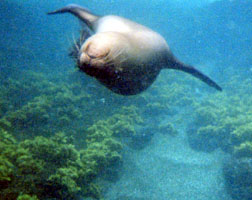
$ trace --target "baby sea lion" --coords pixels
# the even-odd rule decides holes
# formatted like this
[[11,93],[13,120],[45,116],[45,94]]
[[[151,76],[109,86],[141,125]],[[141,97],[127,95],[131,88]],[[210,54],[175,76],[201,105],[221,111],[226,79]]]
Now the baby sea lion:
[[74,4],[71,4],[58,10],[48,13],[48,14],[71,13],[77,17],[86,24],[95,33],[85,41],[84,41],[78,51],[77,60],[77,65],[80,70],[100,81],[101,83],[114,92],[123,95],[135,95],[147,89],[154,81],[161,70],[166,68],[180,70],[188,73],[198,78],[210,86],[220,91],[223,89],[208,77],[193,67],[180,62],[172,53],[163,37],[157,33],[146,27],[124,18],[117,16],[110,15],[104,16],[98,16],[91,13],[91,12],[84,8]]

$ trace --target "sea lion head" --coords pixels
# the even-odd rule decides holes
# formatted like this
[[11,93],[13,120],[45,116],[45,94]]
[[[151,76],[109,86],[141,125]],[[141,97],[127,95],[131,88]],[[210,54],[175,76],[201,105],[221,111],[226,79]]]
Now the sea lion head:
[[77,65],[79,69],[87,74],[100,80],[107,79],[115,79],[117,76],[119,79],[119,74],[122,70],[122,67],[125,61],[126,61],[128,45],[127,44],[126,39],[121,33],[109,32],[102,33],[98,33],[92,36],[85,41],[81,46],[77,60]]

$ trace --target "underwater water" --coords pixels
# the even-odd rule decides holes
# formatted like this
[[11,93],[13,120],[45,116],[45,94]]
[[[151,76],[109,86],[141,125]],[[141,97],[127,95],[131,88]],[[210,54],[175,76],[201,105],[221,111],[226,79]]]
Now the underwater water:
[[[1,0],[0,5],[0,168],[0,200],[52,200],[56,199],[77,200],[93,199],[122,200],[252,200],[252,56],[252,0],[246,0],[157,0],[153,1],[141,0],[136,1],[124,0],[93,0],[87,1],[73,0],[35,1]],[[70,14],[48,16],[46,13],[62,7],[70,3],[80,4],[98,15],[119,15],[149,27],[159,33],[165,38],[174,54],[182,61],[192,65],[213,79],[223,88],[222,92],[217,91],[191,76],[174,70],[162,70],[154,83],[140,95],[124,96],[113,93],[93,78],[77,70],[75,61],[69,56],[72,46],[79,36],[81,29],[87,28]]]

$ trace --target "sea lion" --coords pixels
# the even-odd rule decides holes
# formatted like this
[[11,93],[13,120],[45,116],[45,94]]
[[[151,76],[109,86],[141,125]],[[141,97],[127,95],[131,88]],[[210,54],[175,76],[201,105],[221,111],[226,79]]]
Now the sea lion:
[[80,5],[71,4],[58,10],[49,13],[47,14],[71,13],[77,17],[86,24],[95,33],[85,41],[83,43],[78,51],[77,60],[77,65],[80,70],[100,81],[101,83],[114,92],[123,95],[134,95],[140,93],[149,87],[154,81],[162,69],[171,69],[180,70],[190,74],[198,78],[210,86],[220,91],[223,89],[208,77],[193,67],[180,62],[172,53],[168,45],[165,40],[161,35],[146,27],[124,18],[117,16],[110,15],[104,16],[99,16],[92,13],[85,8],[78,6]]

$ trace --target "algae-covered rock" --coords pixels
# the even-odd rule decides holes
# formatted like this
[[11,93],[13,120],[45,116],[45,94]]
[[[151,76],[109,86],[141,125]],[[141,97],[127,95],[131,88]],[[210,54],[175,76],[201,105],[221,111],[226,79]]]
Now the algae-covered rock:
[[55,166],[60,166],[68,164],[66,162],[73,162],[77,160],[78,158],[78,153],[77,151],[72,144],[67,144],[59,142],[54,141],[55,137],[49,138],[51,139],[40,136],[36,137],[34,138],[36,139],[30,140],[26,140],[20,143],[20,146],[24,148],[29,150],[29,151],[33,156],[34,158],[38,158],[48,164]]
[[85,166],[88,166],[89,172],[91,177],[96,176],[100,174],[106,175],[108,179],[110,179],[117,176],[118,169],[115,168],[122,164],[122,160],[121,151],[123,147],[121,143],[117,141],[117,138],[121,139],[126,137],[133,139],[136,133],[135,127],[143,123],[142,119],[138,113],[136,108],[131,106],[132,107],[124,107],[117,113],[105,120],[100,120],[95,123],[91,126],[85,131],[86,139],[86,148],[81,151],[81,159]]
[[22,194],[18,196],[17,200],[40,200],[35,196],[37,195],[33,195],[31,196],[27,194]]
[[174,128],[173,124],[168,122],[168,123],[163,124],[158,127],[158,130],[162,133],[166,135],[176,136],[178,133],[178,131]]
[[[3,138],[0,142],[0,162],[0,186],[1,199],[5,200],[28,199],[46,199],[51,198],[71,200],[78,199],[80,195],[94,197],[98,199],[101,198],[98,186],[96,186],[92,183],[98,174],[96,169],[103,169],[104,164],[90,157],[86,157],[84,162],[81,161],[80,156],[80,152],[76,150],[73,144],[67,143],[70,141],[61,133],[57,134],[53,137],[47,138],[40,136],[18,143],[5,131],[0,131],[0,138]],[[117,156],[113,151],[117,150],[116,145],[106,140],[103,146],[107,147],[104,158],[105,161],[109,160],[111,162],[116,160]],[[96,162],[96,168],[92,168],[92,166],[87,165],[88,159],[92,162]],[[94,156],[99,157],[99,152],[103,152],[105,148],[96,150],[97,155],[93,154]],[[106,162],[106,166],[111,163]],[[94,174],[94,176],[90,176],[90,174]]]
[[234,152],[233,152],[236,157],[241,158],[247,157],[248,158],[252,158],[252,142],[248,141],[247,141],[243,143],[242,143],[239,145],[234,147]]
[[75,93],[72,89],[72,84],[70,83],[50,81],[47,76],[43,75],[42,73],[38,73],[27,70],[19,73],[17,77],[10,77],[4,81],[0,88],[0,127],[7,125],[10,125],[18,139],[25,139],[40,135],[53,135],[56,131],[61,131],[70,125],[80,124],[80,120],[83,120],[83,113],[90,113],[91,118],[89,117],[85,118],[86,123],[92,123],[92,121],[95,116],[92,109],[95,108],[95,103],[90,103],[91,96],[86,93],[85,90],[80,90],[80,93]]
[[13,165],[6,157],[2,156],[0,156],[0,185],[2,189],[7,188],[9,185],[12,179],[13,170],[14,166]]
[[[62,190],[58,190],[58,196],[61,196],[67,198],[72,196],[69,194],[81,194],[81,189],[82,189],[80,185],[79,186],[77,181],[79,175],[78,170],[76,167],[70,166],[71,167],[66,167],[58,168],[55,173],[50,176],[49,175],[48,182],[49,182],[55,185],[62,187]],[[65,192],[69,193],[67,196],[63,193],[67,193]],[[66,192],[64,189],[64,188],[68,190]]]
[[[15,144],[16,142],[15,138],[9,133],[5,130],[2,128],[0,128],[0,141],[1,145]],[[0,145],[0,150],[2,150],[1,146]]]
[[216,109],[212,107],[206,106],[202,107],[198,107],[200,108],[196,109],[195,115],[194,122],[196,126],[203,126],[217,124],[218,120],[219,120],[218,115],[218,113]]
[[235,145],[245,141],[252,141],[252,123],[247,123],[245,124],[240,124],[240,126],[236,126],[235,128],[231,133],[232,141]]
[[87,132],[87,136],[86,140],[87,144],[87,148],[86,149],[81,151],[81,158],[84,165],[88,166],[89,169],[92,169],[92,176],[95,176],[101,173],[103,173],[111,167],[116,166],[122,162],[122,158],[120,154],[120,153],[122,149],[122,144],[116,140],[113,136],[113,131],[107,122],[103,121],[99,121],[88,129]]
[[50,108],[49,103],[46,99],[43,98],[43,96],[39,96],[41,97],[36,97],[34,100],[29,102],[20,109],[15,112],[12,112],[7,115],[6,118],[11,124],[14,127],[22,129],[26,128],[35,127],[41,125],[42,125],[48,122],[49,115],[48,114],[48,109]]
[[94,167],[94,171],[98,173],[107,168],[108,167],[119,164],[121,162],[122,158],[120,154],[121,149],[122,151],[122,147],[121,143],[117,142],[115,139],[107,137],[103,141],[98,143],[98,142],[89,143],[87,147],[81,154],[82,162],[88,165],[89,164],[91,163]]
[[200,104],[196,105],[194,114],[193,121],[188,128],[187,132],[188,138],[189,143],[192,148],[198,151],[210,152],[216,150],[214,149],[220,148],[225,151],[230,151],[231,147],[230,140],[230,134],[233,129],[232,128],[233,118],[227,117],[229,113],[227,107],[223,106],[223,99],[221,99],[219,95],[216,95],[215,99],[209,99],[205,101]]
[[199,151],[210,152],[211,152],[218,148],[222,143],[222,139],[221,131],[215,126],[209,125],[207,126],[203,126],[196,130],[189,130],[191,131],[188,138],[189,138],[189,143],[192,148]]
[[247,154],[249,155],[250,144],[252,141],[252,127],[251,92],[249,89],[248,82],[252,80],[250,79],[240,82],[239,76],[234,76],[227,86],[233,89],[225,92],[227,93],[216,94],[209,96],[207,100],[202,101],[201,103],[196,105],[193,121],[188,129],[188,138],[192,148],[202,151],[219,148],[228,153],[233,154],[237,157],[241,156],[242,157]]
[[143,120],[136,110],[137,110],[136,107],[132,106],[130,107],[124,107],[119,111],[121,112],[116,113],[110,117],[106,120],[100,120],[87,129],[87,141],[90,142],[101,141],[107,137],[130,137],[134,136],[136,132],[135,127],[135,126],[143,124]]

